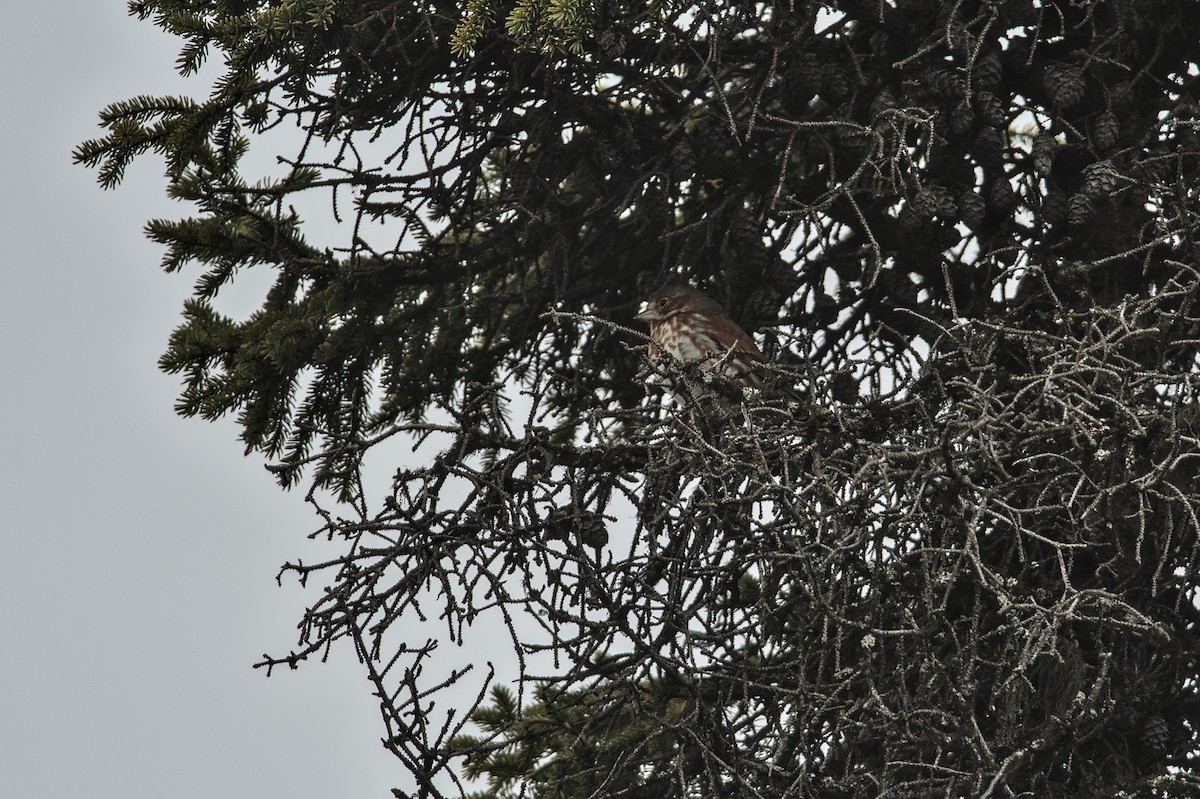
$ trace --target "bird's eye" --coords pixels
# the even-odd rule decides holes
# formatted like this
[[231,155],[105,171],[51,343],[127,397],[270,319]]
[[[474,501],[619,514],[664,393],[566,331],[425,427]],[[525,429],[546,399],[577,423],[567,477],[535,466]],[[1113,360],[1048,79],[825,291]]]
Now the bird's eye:
[[666,297],[659,297],[656,304],[659,308],[663,308],[667,306],[668,300]]

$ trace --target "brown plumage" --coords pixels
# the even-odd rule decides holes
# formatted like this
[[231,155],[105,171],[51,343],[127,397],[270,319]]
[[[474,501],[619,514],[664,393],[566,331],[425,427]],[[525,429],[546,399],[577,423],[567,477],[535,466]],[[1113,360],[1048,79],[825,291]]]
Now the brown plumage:
[[[722,371],[725,376],[742,385],[761,388],[763,381],[758,364],[767,363],[766,358],[750,336],[732,320],[722,306],[702,292],[688,285],[673,283],[664,286],[652,294],[645,307],[635,318],[650,325],[650,355],[655,357],[661,349],[683,363],[697,362],[723,364]],[[782,390],[794,398],[792,391]]]

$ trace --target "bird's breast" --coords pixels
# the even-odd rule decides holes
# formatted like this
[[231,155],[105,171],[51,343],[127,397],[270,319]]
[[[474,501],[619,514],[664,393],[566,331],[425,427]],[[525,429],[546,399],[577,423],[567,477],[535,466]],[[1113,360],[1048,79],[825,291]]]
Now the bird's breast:
[[720,352],[722,348],[706,331],[706,319],[695,314],[676,313],[654,326],[651,336],[655,343],[672,356],[683,362],[694,361]]

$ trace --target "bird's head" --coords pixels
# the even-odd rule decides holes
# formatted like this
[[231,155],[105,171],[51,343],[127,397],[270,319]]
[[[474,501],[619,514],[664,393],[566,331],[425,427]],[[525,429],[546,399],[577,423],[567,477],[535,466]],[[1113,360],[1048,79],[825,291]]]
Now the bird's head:
[[699,313],[709,315],[724,314],[722,307],[702,292],[688,285],[680,283],[668,283],[651,294],[635,318],[639,321],[652,325],[663,321],[680,312]]

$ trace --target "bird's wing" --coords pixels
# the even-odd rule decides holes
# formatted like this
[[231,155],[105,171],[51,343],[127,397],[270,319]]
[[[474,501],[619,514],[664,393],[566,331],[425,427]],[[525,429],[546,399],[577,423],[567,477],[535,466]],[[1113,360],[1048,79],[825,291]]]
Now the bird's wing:
[[762,381],[755,367],[755,363],[766,363],[765,357],[752,338],[725,314],[703,316],[703,323],[696,326],[705,331],[704,340],[700,347],[708,351],[713,360],[720,359],[725,363],[723,370],[726,376],[754,387],[761,387]]
[[766,362],[765,357],[750,335],[728,317],[724,315],[710,316],[705,319],[705,327],[710,333],[709,338],[714,342],[714,352],[723,353],[731,349],[753,361]]
[[[731,348],[734,352],[729,356],[725,370],[727,376],[755,388],[762,388],[765,383],[762,370],[759,365],[770,363],[750,335],[726,316],[709,319],[712,329],[717,333],[717,343],[721,345],[722,352],[728,354]],[[801,398],[793,391],[784,385],[777,385],[773,387],[796,402]]]

